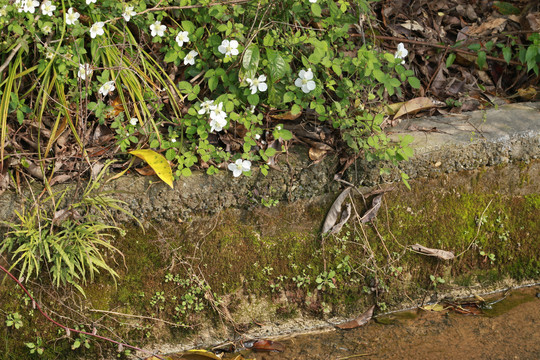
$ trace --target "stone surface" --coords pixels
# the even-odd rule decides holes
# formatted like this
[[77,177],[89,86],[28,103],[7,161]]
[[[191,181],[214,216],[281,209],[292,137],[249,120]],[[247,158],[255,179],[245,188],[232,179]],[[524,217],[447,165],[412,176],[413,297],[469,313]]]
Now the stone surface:
[[[401,163],[399,168],[412,178],[423,177],[435,177],[441,174],[464,170],[471,170],[486,166],[493,166],[517,161],[524,162],[540,158],[540,103],[508,104],[495,109],[443,116],[438,116],[415,119],[406,119],[393,129],[390,137],[396,140],[401,136],[410,135],[414,137],[412,145],[416,154],[411,161]],[[391,182],[400,180],[400,175],[396,168],[389,176],[379,176],[381,165],[359,161],[356,168],[351,167],[346,175],[349,180],[360,185],[372,186],[384,182]]]
[[[442,174],[514,162],[524,162],[540,158],[540,103],[524,103],[502,106],[496,109],[452,115],[403,120],[398,126],[392,129],[391,137],[395,139],[404,135],[412,135],[415,139],[412,145],[416,154],[410,161],[401,163],[399,169],[395,169],[387,176],[380,176],[380,169],[383,165],[360,160],[345,173],[346,179],[360,186],[372,186],[384,183],[399,181],[402,170],[412,178],[424,177],[431,178]],[[124,176],[108,184],[105,190],[114,192],[116,197],[126,202],[128,208],[137,218],[155,222],[181,222],[200,216],[217,213],[226,208],[246,208],[259,205],[264,201],[293,201],[338,192],[341,185],[332,179],[339,168],[337,155],[330,155],[315,165],[308,157],[307,148],[299,146],[293,148],[289,154],[280,155],[278,159],[279,170],[271,169],[268,176],[264,176],[256,169],[251,177],[233,178],[229,170],[213,176],[195,172],[191,177],[176,180],[174,191],[155,177],[143,177],[135,175]],[[15,209],[21,210],[22,198],[30,199],[41,192],[41,188],[36,184],[32,191],[26,190],[22,195],[7,191],[0,197],[0,220],[12,219]],[[120,213],[117,220],[129,222],[129,217]],[[437,130],[428,132],[420,130]]]

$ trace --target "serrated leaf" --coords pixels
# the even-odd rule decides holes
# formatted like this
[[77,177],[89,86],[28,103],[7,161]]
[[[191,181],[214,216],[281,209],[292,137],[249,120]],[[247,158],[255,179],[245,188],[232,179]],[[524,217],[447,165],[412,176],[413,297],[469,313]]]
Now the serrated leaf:
[[168,185],[173,189],[173,179],[172,170],[167,160],[160,154],[152,150],[148,149],[141,149],[137,150],[131,151],[129,153],[142,159],[147,162],[161,179]]

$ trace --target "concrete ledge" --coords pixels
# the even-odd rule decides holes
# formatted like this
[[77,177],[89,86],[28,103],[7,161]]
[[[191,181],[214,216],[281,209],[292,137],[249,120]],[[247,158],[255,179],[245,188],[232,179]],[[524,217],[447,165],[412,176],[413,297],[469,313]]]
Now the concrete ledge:
[[[200,172],[176,181],[174,191],[160,181],[157,177],[125,176],[107,185],[105,190],[114,192],[116,197],[126,202],[130,211],[139,219],[161,222],[182,222],[192,218],[215,213],[227,208],[247,208],[261,204],[262,200],[294,201],[337,192],[341,184],[332,180],[339,166],[337,155],[330,155],[316,165],[309,159],[306,147],[295,147],[289,154],[279,155],[279,170],[273,170],[265,177],[257,171],[250,177],[233,178],[228,170],[212,177]],[[416,154],[411,161],[400,164],[400,170],[405,172],[412,178],[431,178],[442,174],[513,162],[524,162],[540,158],[540,103],[510,104],[496,109],[452,115],[403,120],[401,124],[393,129],[391,136],[396,139],[401,135],[411,135],[415,138],[413,145]],[[397,168],[388,176],[380,176],[380,169],[384,164],[367,162],[361,159],[346,172],[345,178],[360,186],[372,186],[388,182],[399,181],[400,176]],[[13,210],[20,209],[25,198],[33,198],[27,189],[22,195],[7,191],[0,198],[0,221],[13,217]],[[127,216],[119,213],[118,221],[130,221]],[[34,194],[40,194],[42,187],[35,183]]]
[[[412,145],[415,151],[415,156],[411,161],[400,164],[400,169],[412,178],[425,177],[434,177],[444,173],[466,170],[472,170],[486,166],[495,166],[511,162],[526,162],[540,157],[540,103],[508,104],[499,108],[453,115],[430,117],[404,120],[392,130],[391,138],[397,140],[399,136],[410,135],[414,137]],[[347,174],[348,179],[360,185],[372,186],[384,182],[391,182],[400,180],[399,171],[394,171],[389,176],[381,177],[378,172],[383,165],[360,161],[355,169],[351,169]]]

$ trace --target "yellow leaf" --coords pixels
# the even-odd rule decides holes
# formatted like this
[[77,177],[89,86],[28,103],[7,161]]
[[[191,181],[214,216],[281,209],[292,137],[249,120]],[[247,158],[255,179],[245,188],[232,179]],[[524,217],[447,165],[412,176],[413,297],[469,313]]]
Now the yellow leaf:
[[444,306],[441,306],[443,305],[436,303],[438,304],[434,304],[426,305],[420,308],[427,311],[431,311],[438,312],[445,310]]
[[173,181],[172,170],[168,162],[165,157],[158,153],[152,150],[148,149],[141,149],[137,150],[131,151],[129,153],[138,157],[142,159],[147,162],[161,179],[173,189]]

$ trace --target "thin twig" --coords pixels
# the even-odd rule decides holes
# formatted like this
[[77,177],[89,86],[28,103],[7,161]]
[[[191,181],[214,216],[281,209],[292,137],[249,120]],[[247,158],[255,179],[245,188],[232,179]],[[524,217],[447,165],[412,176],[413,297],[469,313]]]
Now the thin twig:
[[21,41],[11,52],[4,63],[0,67],[0,73],[2,73],[4,69],[8,66],[11,61],[21,47],[22,45]]
[[193,326],[181,324],[178,324],[161,319],[147,316],[138,315],[121,313],[112,311],[101,310],[95,309],[89,309],[89,311],[94,312],[107,314],[112,315],[116,315],[126,317],[145,319],[161,322],[177,327],[193,328]]
[[467,248],[463,251],[460,254],[456,255],[456,258],[461,256],[470,249],[475,242],[479,234],[480,228],[482,224],[482,219],[485,213],[489,207],[493,200],[492,198],[482,213],[478,221],[477,232],[475,236]]
[[[389,36],[375,35],[375,38],[383,40],[387,40],[403,42],[412,44],[425,46],[437,48],[441,49],[445,49],[448,51],[454,51],[460,53],[465,54],[476,57],[479,55],[471,51],[466,50],[458,48],[455,48],[450,45],[442,45],[436,44],[420,41],[404,38],[393,37]],[[513,65],[524,65],[519,62],[512,60],[508,62],[503,58],[494,57],[492,56],[486,55],[486,59],[493,60],[493,61],[502,62]],[[349,34],[349,36],[354,37],[359,37],[361,34]]]

